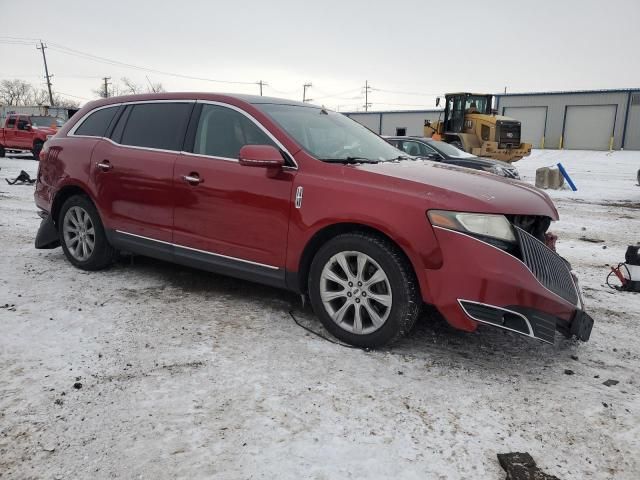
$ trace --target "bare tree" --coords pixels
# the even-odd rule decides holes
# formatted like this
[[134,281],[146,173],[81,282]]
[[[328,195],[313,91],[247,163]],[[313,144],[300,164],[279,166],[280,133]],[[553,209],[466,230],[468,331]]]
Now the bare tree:
[[27,81],[16,79],[14,80],[4,80],[0,81],[0,104],[11,106],[15,106],[30,105],[32,98],[32,93],[33,87]]
[[[107,96],[131,95],[145,93],[157,93],[166,91],[162,83],[158,82],[152,82],[147,78],[148,85],[147,86],[139,84],[127,77],[122,77],[119,82],[114,82],[109,91]],[[101,87],[91,90],[95,95],[101,98],[105,98],[104,86],[99,86]]]

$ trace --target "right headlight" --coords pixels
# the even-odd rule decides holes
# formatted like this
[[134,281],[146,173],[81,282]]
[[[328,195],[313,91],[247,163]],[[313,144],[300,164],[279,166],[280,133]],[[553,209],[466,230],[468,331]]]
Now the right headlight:
[[494,238],[506,242],[515,243],[516,241],[512,226],[508,219],[503,215],[495,214],[483,214],[463,212],[456,212],[440,210],[432,210],[427,212],[428,217],[432,225],[473,235],[473,236],[488,237]]

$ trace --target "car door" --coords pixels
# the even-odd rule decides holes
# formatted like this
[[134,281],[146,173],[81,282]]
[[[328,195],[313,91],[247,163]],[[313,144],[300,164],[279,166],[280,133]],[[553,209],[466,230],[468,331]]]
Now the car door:
[[170,258],[172,253],[173,205],[172,189],[174,164],[183,143],[185,131],[194,102],[182,102],[152,101],[126,105],[118,113],[119,117],[108,138],[102,139],[97,143],[93,151],[91,165],[91,180],[95,190],[99,208],[105,218],[111,239],[115,244],[137,251],[141,249],[152,250],[158,256]]
[[283,283],[292,184],[296,171],[294,167],[286,167],[274,172],[263,168],[242,166],[238,160],[240,148],[245,145],[272,145],[279,149],[287,161],[283,146],[253,118],[238,107],[211,102],[199,104],[195,111],[186,141],[188,152],[184,152],[177,158],[174,173],[174,234],[175,254],[184,262],[250,279],[259,279],[264,282],[278,284]]
[[13,116],[7,119],[4,130],[4,134],[6,145],[9,147],[17,148],[15,134],[16,136],[17,121],[17,117]]
[[30,125],[30,121],[28,116],[19,116],[17,122],[17,127],[15,131],[15,143],[16,147],[23,149],[31,149],[33,145],[31,140],[33,135],[32,134],[29,125]]

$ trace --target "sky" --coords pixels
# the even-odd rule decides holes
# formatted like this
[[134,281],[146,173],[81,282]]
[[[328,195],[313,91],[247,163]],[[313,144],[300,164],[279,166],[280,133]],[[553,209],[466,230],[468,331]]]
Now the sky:
[[0,79],[20,78],[44,87],[42,54],[35,46],[40,38],[48,47],[46,51],[54,91],[83,103],[94,98],[104,76],[117,83],[124,76],[139,84],[160,82],[167,91],[193,91],[259,93],[258,81],[265,81],[264,95],[302,100],[304,83],[311,83],[306,96],[313,102],[340,111],[364,110],[364,83],[369,83],[369,110],[396,110],[434,108],[436,96],[455,91],[516,92],[640,87],[640,63],[638,59],[640,2],[636,0],[496,0],[441,2],[411,0],[402,2],[273,0],[268,2],[183,0],[168,2],[137,0],[85,1],[0,0]]

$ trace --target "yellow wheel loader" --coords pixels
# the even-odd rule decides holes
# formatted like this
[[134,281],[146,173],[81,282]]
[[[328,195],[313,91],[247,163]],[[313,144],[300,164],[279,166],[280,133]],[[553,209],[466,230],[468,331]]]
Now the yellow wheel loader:
[[[429,120],[425,120],[424,131],[424,136],[447,142],[467,152],[482,157],[487,157],[508,162],[514,162],[530,154],[532,145],[521,143],[521,122],[508,117],[497,115],[492,112],[492,104],[493,96],[488,94],[460,93],[445,94],[444,119],[439,120],[433,125]],[[437,107],[441,101],[439,97],[436,102]]]

